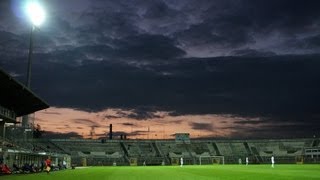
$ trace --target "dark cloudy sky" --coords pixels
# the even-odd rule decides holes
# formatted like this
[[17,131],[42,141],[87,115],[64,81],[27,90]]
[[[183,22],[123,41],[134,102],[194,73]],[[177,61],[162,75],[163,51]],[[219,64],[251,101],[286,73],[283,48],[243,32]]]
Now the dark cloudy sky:
[[[66,132],[65,137],[74,136],[87,136],[91,130],[96,138],[106,133],[108,124],[112,123],[116,133],[126,133],[133,138],[169,138],[176,132],[190,132],[192,137],[217,137],[238,138],[311,137],[320,133],[320,82],[320,1],[315,0],[141,0],[41,0],[46,10],[46,21],[34,34],[34,50],[31,89],[51,105],[50,109],[36,113],[36,122],[53,134]],[[0,67],[23,83],[26,81],[28,45],[31,26],[23,11],[23,0],[1,0],[0,5]]]

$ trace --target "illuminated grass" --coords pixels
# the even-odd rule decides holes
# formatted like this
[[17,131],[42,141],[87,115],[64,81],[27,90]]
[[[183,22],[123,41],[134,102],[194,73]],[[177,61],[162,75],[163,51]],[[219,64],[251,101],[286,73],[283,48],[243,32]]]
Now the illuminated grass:
[[20,175],[0,176],[0,179],[9,180],[41,180],[45,179],[48,180],[52,179],[67,180],[198,180],[231,179],[252,179],[256,180],[271,179],[275,180],[276,179],[320,179],[320,165],[278,165],[274,168],[271,168],[270,165],[251,165],[247,166],[243,165],[211,165],[207,166],[186,166],[182,167],[176,166],[158,166],[120,167],[122,166],[114,167],[92,167],[81,169],[58,171],[52,172],[48,175],[45,173],[28,174]]

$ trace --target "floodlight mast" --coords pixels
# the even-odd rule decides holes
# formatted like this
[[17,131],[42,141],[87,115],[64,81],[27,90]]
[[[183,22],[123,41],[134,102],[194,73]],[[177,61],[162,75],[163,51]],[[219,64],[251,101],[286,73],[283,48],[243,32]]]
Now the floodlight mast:
[[31,67],[32,61],[33,45],[33,35],[34,27],[32,24],[30,35],[29,53],[28,54],[28,64],[27,79],[26,85],[30,90],[31,86]]
[[31,88],[31,68],[33,49],[33,38],[34,30],[37,28],[44,22],[45,18],[45,12],[41,5],[35,1],[29,2],[26,7],[26,12],[32,24],[30,35],[29,53],[28,56],[28,65],[27,78],[27,82],[26,84],[29,89]]
[[[45,12],[42,6],[36,1],[29,1],[27,5],[26,6],[26,13],[29,18],[31,22],[30,42],[29,46],[28,61],[27,78],[26,85],[30,90],[31,88],[31,74],[32,64],[33,46],[33,42],[34,30],[37,28],[44,22],[45,18]],[[23,127],[27,127],[29,119],[28,115],[27,115],[22,118],[22,125]]]

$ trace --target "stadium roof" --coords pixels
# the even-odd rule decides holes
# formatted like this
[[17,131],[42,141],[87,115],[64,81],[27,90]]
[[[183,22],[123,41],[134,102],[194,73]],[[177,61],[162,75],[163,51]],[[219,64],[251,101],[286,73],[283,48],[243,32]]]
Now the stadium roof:
[[48,108],[49,106],[47,103],[37,96],[28,88],[27,87],[16,80],[8,74],[2,70],[0,68],[0,105],[6,108],[15,112],[17,116],[17,117],[33,113],[40,110]]

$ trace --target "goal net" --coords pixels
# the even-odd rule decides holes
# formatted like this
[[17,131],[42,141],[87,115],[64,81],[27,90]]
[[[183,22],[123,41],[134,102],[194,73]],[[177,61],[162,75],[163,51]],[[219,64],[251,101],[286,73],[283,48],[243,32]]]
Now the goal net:
[[137,166],[137,162],[138,162],[137,158],[130,158],[130,166]]
[[202,165],[217,164],[224,164],[224,156],[200,156],[199,159],[199,164]]

